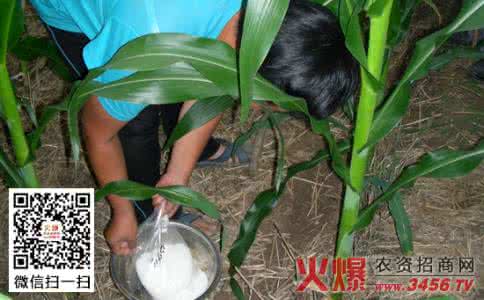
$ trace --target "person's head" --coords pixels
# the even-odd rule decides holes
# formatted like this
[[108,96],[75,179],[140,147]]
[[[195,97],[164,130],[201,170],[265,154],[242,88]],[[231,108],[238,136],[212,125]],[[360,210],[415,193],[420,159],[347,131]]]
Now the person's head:
[[281,28],[271,49],[260,70],[260,74],[290,95],[306,99],[311,115],[317,118],[324,118],[331,114],[341,105],[356,93],[359,82],[359,69],[357,63],[345,46],[345,40],[337,19],[327,8],[306,0],[292,0]]

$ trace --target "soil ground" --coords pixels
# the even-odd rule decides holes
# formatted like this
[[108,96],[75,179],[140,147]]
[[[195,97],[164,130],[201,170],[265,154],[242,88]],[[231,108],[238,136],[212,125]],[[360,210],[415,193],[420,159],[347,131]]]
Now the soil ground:
[[[325,163],[314,169],[303,173],[291,180],[284,196],[272,214],[265,220],[238,278],[243,285],[249,299],[325,299],[314,291],[296,295],[294,281],[294,257],[314,255],[327,258],[333,254],[342,195],[342,184]],[[424,153],[445,147],[467,149],[481,139],[484,126],[484,84],[466,76],[470,61],[459,60],[419,81],[414,84],[410,110],[398,128],[378,146],[369,171],[387,180],[393,180],[406,165],[413,163]],[[470,256],[478,258],[478,270],[484,269],[481,263],[484,245],[484,164],[467,176],[456,179],[419,179],[414,187],[403,191],[404,203],[411,220],[414,237],[415,255],[454,256]],[[245,212],[256,195],[271,185],[275,155],[275,141],[272,132],[267,133],[255,174],[249,174],[247,168],[237,167],[197,170],[193,175],[190,187],[206,195],[217,204],[222,214],[228,238],[226,245],[230,245],[238,233],[238,226]],[[43,139],[35,165],[44,187],[94,187],[95,183],[84,159],[79,168],[74,169],[68,160],[65,133],[65,115],[52,122]],[[29,65],[29,74],[20,73],[17,62],[11,59],[11,68],[18,95],[29,100],[38,111],[45,105],[58,102],[66,95],[69,85],[56,77],[46,66],[43,59]],[[123,299],[111,280],[109,273],[110,252],[103,238],[103,230],[109,220],[110,212],[106,201],[100,201],[96,206],[96,293],[68,296],[82,299]],[[357,236],[355,251],[358,256],[385,255],[401,255],[392,220],[385,208],[380,212],[372,225]],[[302,121],[292,119],[281,126],[286,143],[288,165],[308,159],[324,146],[322,139],[313,134]],[[423,5],[417,13],[418,22],[414,22],[411,33],[404,46],[396,52],[392,72],[395,79],[401,71],[400,66],[407,61],[416,38],[436,29],[439,20],[429,7]],[[235,113],[226,113],[215,135],[232,140],[249,127],[240,125]],[[227,274],[226,248],[223,253],[225,260],[222,282],[212,298],[221,300],[232,299]],[[0,243],[0,290],[7,290],[7,243]],[[46,35],[35,14],[29,9],[27,18],[28,32],[35,35]],[[7,201],[0,201],[0,234],[2,242],[7,240]],[[456,10],[456,1],[435,1],[445,22]],[[66,299],[67,295],[55,294],[16,294],[13,299]],[[484,299],[484,291],[470,295],[457,295],[463,299]],[[353,299],[389,297],[388,293],[387,294],[354,295]],[[415,299],[425,296],[421,294],[399,294],[391,298]],[[476,286],[484,289],[482,270]],[[336,129],[335,133],[339,138],[345,135],[344,131]],[[341,113],[336,116],[347,125]]]

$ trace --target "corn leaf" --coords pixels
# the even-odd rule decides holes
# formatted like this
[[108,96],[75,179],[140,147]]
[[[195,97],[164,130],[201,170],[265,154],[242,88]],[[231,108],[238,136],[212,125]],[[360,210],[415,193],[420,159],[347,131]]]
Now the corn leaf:
[[15,56],[21,60],[28,61],[32,61],[40,57],[46,57],[48,60],[49,67],[58,75],[65,80],[70,81],[73,79],[71,74],[69,70],[61,56],[57,48],[51,40],[47,38],[42,38],[27,36],[16,43],[10,50]]
[[81,90],[79,95],[82,99],[83,96],[92,94],[103,97],[120,100],[129,99],[129,101],[134,103],[159,104],[175,103],[195,99],[201,99],[219,96],[224,94],[221,90],[210,81],[206,79],[198,72],[187,65],[178,64],[152,71],[138,72],[125,78],[110,83],[91,85],[92,89],[85,91]]
[[394,221],[395,228],[400,244],[401,249],[403,254],[410,257],[413,253],[413,235],[410,220],[408,215],[402,202],[401,194],[397,191],[392,198],[389,200],[388,205],[389,210],[392,217]]
[[183,117],[177,124],[164,147],[165,149],[169,148],[180,138],[192,130],[200,127],[216,117],[229,108],[233,106],[235,102],[233,98],[229,96],[217,96],[219,97],[214,97],[195,102],[193,106],[187,111]]
[[[239,300],[243,300],[246,299],[245,297],[242,289],[234,277],[232,276],[230,280],[230,286],[232,290],[233,295]],[[235,272],[234,270],[233,272]]]
[[[413,235],[410,220],[401,199],[402,197],[400,192],[396,192],[391,198],[388,202],[388,207],[391,215],[394,222],[395,229],[399,240],[401,249],[403,254],[408,256],[412,255],[413,251]],[[370,183],[375,186],[383,193],[387,190],[390,185],[388,182],[376,176],[371,176],[367,178],[368,183]]]
[[31,153],[34,154],[36,150],[40,147],[40,139],[45,130],[50,122],[61,112],[67,111],[68,106],[67,101],[65,101],[55,105],[49,105],[45,107],[42,113],[37,126],[28,136],[29,146],[30,144]]
[[463,59],[478,60],[484,58],[484,52],[483,52],[476,48],[466,47],[453,47],[442,54],[438,56],[433,57],[430,64],[430,70],[438,70],[444,67],[448,64],[457,59]]
[[[388,134],[400,121],[407,110],[409,103],[410,85],[412,81],[417,80],[421,78],[428,73],[432,56],[441,45],[468,20],[469,20],[480,10],[484,7],[484,0],[472,1],[474,0],[466,0],[460,13],[456,19],[449,25],[443,29],[419,41],[408,67],[403,77],[390,96],[385,102],[381,109],[377,111],[371,130],[371,134],[367,144],[361,151],[365,151],[374,146],[380,140]],[[484,18],[479,21],[484,27]]]
[[[10,28],[8,39],[8,48],[10,49],[15,46],[18,42],[21,36],[25,30],[25,25],[24,14],[22,6],[20,0],[10,0],[10,2],[14,3],[14,7],[12,21]],[[2,2],[6,1],[0,1],[0,7],[6,7]]]
[[6,65],[6,60],[7,50],[16,43],[22,31],[20,28],[23,28],[23,21],[19,22],[18,16],[20,7],[20,1],[4,0],[0,0],[0,7],[2,8],[0,11],[0,64]]
[[357,224],[354,226],[353,231],[361,230],[370,224],[373,219],[376,212],[385,202],[389,201],[394,194],[402,188],[412,186],[416,180],[420,177],[449,178],[467,175],[479,165],[484,158],[484,141],[483,141],[472,150],[464,151],[440,150],[426,154],[419,162],[414,165],[407,167],[401,174],[396,181],[391,184],[384,194],[379,197],[360,213]]
[[[232,266],[240,267],[244,260],[250,247],[255,239],[257,231],[263,219],[271,213],[273,208],[277,205],[283,193],[288,182],[292,177],[301,172],[312,168],[331,157],[328,151],[319,151],[312,160],[296,164],[288,168],[285,178],[282,180],[278,193],[273,189],[266,190],[258,195],[244,217],[240,229],[238,236],[229,253],[229,260]],[[339,144],[339,151],[343,152],[349,150],[350,146],[348,141],[344,141]]]
[[422,0],[408,0],[404,1],[395,1],[393,5],[388,34],[388,44],[392,47],[400,43],[407,32],[410,26],[411,19],[417,5]]
[[369,17],[374,17],[379,16],[383,13],[384,5],[386,0],[367,0],[365,5],[365,9],[367,12]]
[[239,56],[240,80],[241,110],[241,119],[244,123],[248,116],[250,104],[252,100],[253,91],[253,79],[268,53],[278,33],[288,8],[289,4],[289,0],[248,0],[246,5]]
[[272,115],[269,115],[269,120],[272,127],[276,135],[277,143],[277,155],[275,175],[274,184],[275,193],[279,193],[284,177],[285,155],[285,147],[284,138],[280,129],[277,123],[277,120],[274,119]]
[[[315,167],[323,161],[330,159],[330,153],[326,150],[320,150],[312,159],[307,161],[296,164],[288,168],[286,177],[282,183],[282,187],[285,187],[288,181],[297,174],[303,171],[311,169]],[[351,143],[347,140],[343,140],[337,144],[338,149],[341,153],[348,152],[351,148]]]
[[111,60],[102,68],[103,70],[112,69],[116,69],[136,71],[146,71],[155,70],[166,67],[177,62],[194,63],[209,65],[219,68],[233,69],[236,73],[236,57],[235,50],[225,43],[217,40],[176,33],[156,33],[142,36],[131,41],[118,50]]
[[[27,115],[34,126],[38,126],[38,122],[37,117],[35,111],[35,109],[30,101],[27,101],[27,98],[23,97],[20,97],[16,100],[18,100],[17,106],[19,111],[23,109],[24,109],[27,114]],[[3,118],[3,112],[0,111],[0,117]]]
[[18,187],[26,187],[26,184],[22,176],[21,169],[16,166],[15,164],[10,161],[6,153],[0,147],[0,172],[4,175],[3,178],[6,182],[6,185],[11,188]]
[[79,120],[78,116],[81,109],[88,100],[89,98],[88,94],[84,95],[83,98],[79,97],[78,93],[81,88],[81,85],[89,85],[77,82],[73,88],[70,96],[67,100],[67,113],[68,117],[67,124],[68,130],[71,146],[71,150],[73,158],[74,163],[77,164],[79,160],[81,147],[80,144],[80,137],[78,124]]
[[346,46],[358,62],[367,70],[367,56],[363,39],[362,29],[360,23],[359,15],[364,7],[365,1],[347,0],[338,0],[325,4],[338,16],[346,41]]
[[[271,128],[271,122],[268,117],[270,116],[266,114],[265,116],[258,120],[253,123],[250,129],[237,137],[233,144],[234,148],[233,152],[235,153],[239,147],[243,145],[257,132],[262,129]],[[276,125],[276,126],[289,118],[289,113],[283,112],[271,112],[272,116],[272,123]]]
[[136,182],[126,180],[124,181],[118,181],[109,183],[102,188],[96,191],[95,198],[97,201],[105,197],[110,194],[114,194],[131,200],[141,200],[146,199],[158,194],[174,203],[198,209],[214,219],[220,219],[220,214],[215,205],[208,200],[205,196],[184,186],[153,187],[144,185]]
[[343,180],[345,184],[351,186],[350,174],[349,169],[339,148],[337,145],[336,140],[331,132],[329,124],[327,120],[319,120],[311,119],[311,122],[314,132],[323,135],[328,145],[329,151],[331,155],[331,164],[332,168],[339,177]]
[[481,3],[481,4],[476,12],[471,14],[464,22],[463,24],[460,24],[457,30],[458,32],[475,30],[484,28],[484,5],[482,5],[482,1],[477,0],[473,0],[478,4]]

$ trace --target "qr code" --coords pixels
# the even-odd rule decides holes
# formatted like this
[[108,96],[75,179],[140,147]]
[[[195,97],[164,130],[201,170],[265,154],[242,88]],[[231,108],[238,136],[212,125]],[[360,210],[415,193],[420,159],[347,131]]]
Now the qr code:
[[93,291],[94,282],[94,224],[93,220],[94,206],[94,189],[9,189],[9,290],[13,292],[68,292]]

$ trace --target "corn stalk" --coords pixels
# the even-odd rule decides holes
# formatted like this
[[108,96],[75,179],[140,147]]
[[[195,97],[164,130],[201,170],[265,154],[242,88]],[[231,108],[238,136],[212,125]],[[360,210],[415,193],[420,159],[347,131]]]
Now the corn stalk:
[[[345,193],[336,249],[336,256],[341,257],[347,257],[352,254],[353,242],[352,228],[358,217],[360,206],[360,199],[363,192],[364,184],[364,180],[370,155],[372,153],[371,149],[361,151],[366,144],[368,140],[376,106],[379,92],[373,84],[369,81],[369,77],[364,68],[361,73],[362,77],[361,88],[361,94],[358,106],[355,129],[351,164],[350,169],[350,176],[351,186],[347,185]],[[382,74],[385,56],[389,23],[392,10],[393,0],[384,1],[384,7],[381,14],[370,18],[370,25],[368,59],[367,65],[369,73],[379,82],[382,78]]]
[[6,64],[7,51],[11,45],[15,44],[23,30],[23,21],[19,22],[19,18],[23,15],[18,1],[1,1],[0,3],[2,10],[0,17],[0,97],[0,105],[3,118],[7,125],[12,143],[15,156],[19,172],[22,176],[27,187],[38,187],[39,184],[31,161],[30,151],[22,124],[21,118],[17,108],[18,104],[10,79]]

